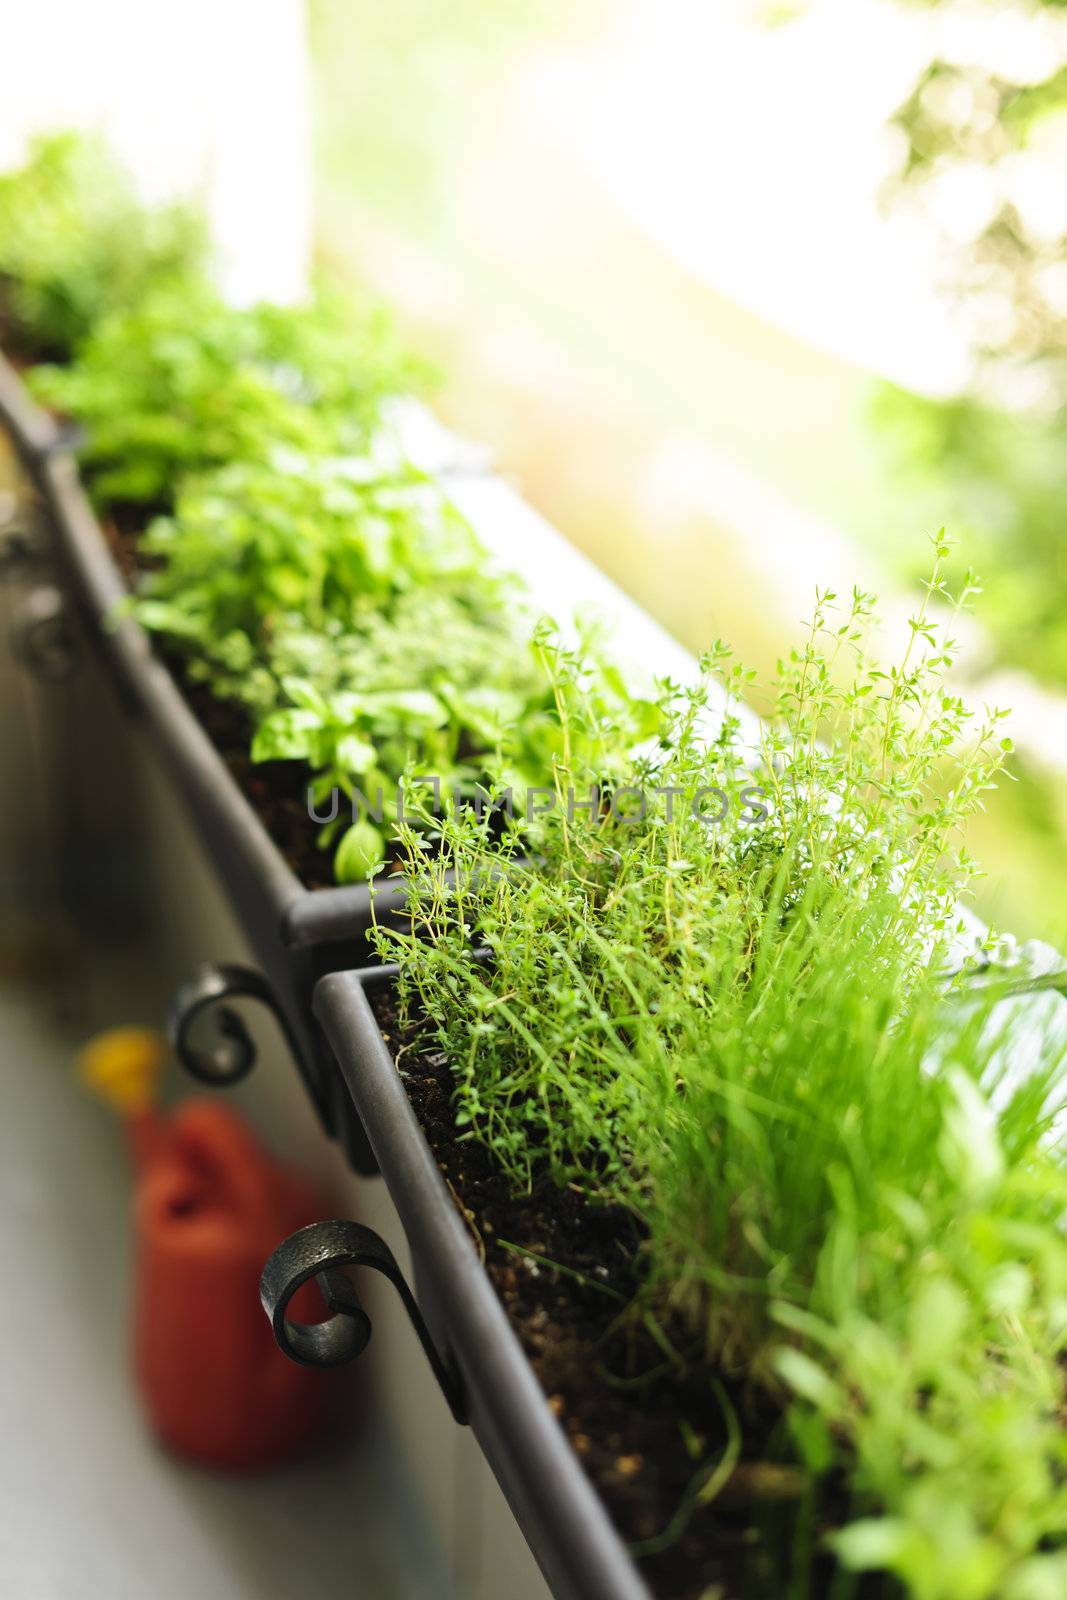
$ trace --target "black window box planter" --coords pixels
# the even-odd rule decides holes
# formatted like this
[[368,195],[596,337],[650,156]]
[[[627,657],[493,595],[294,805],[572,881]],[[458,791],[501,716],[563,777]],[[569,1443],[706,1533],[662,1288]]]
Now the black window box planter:
[[[128,591],[80,482],[71,435],[33,402],[15,370],[0,354],[0,423],[39,499],[53,541],[49,552],[63,596],[64,618],[102,661],[123,705],[147,733],[196,826],[263,974],[207,966],[179,997],[175,1024],[180,1045],[189,1022],[201,1012],[242,996],[266,1001],[277,1014],[327,1134],[339,1139],[356,1171],[383,1174],[408,1239],[419,1293],[417,1307],[401,1282],[397,1282],[457,1419],[468,1421],[557,1600],[650,1600],[650,1594],[550,1408],[469,1238],[415,1115],[370,1005],[367,988],[390,979],[391,969],[370,965],[371,898],[367,885],[308,890],[288,866],[138,622],[114,613]],[[250,1065],[253,1051],[232,1013],[224,1022],[214,1069],[208,1052],[201,1075],[220,1084],[233,1079]],[[397,1281],[399,1274],[385,1247],[372,1236],[368,1261]],[[373,914],[380,920],[401,903],[401,889],[376,891]],[[338,1299],[332,1309],[366,1323],[357,1305]],[[196,1052],[179,1049],[188,1066]],[[57,621],[46,606],[40,620]]]
[[[373,1171],[373,1163],[311,1024],[310,999],[315,980],[325,972],[374,959],[365,937],[371,922],[371,897],[367,884],[309,890],[299,881],[236,782],[140,624],[128,616],[116,619],[116,609],[128,591],[80,481],[71,434],[34,403],[13,367],[0,354],[0,423],[39,499],[51,534],[50,552],[63,596],[64,619],[103,661],[123,705],[145,731],[190,814],[269,986],[269,997],[280,1018],[322,1122],[329,1133],[344,1138],[356,1170]],[[387,885],[375,891],[375,914],[380,920],[402,896]],[[38,620],[54,624],[58,619],[43,606]]]
[[314,993],[314,1014],[323,1030],[403,1225],[412,1254],[421,1310],[439,1357],[457,1387],[461,1405],[553,1594],[560,1600],[650,1600],[650,1593],[549,1406],[482,1264],[419,1123],[371,1005],[369,993],[392,980],[393,969],[381,966],[323,976]]

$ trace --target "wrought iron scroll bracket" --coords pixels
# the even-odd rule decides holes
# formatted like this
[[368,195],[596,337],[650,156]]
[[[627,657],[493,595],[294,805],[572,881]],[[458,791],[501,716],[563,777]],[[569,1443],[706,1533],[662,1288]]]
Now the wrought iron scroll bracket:
[[13,521],[0,528],[0,577],[9,578],[27,571],[42,562],[44,558],[44,548],[41,540],[28,521]]
[[[296,1232],[277,1247],[265,1265],[260,1284],[260,1297],[280,1350],[293,1361],[308,1366],[336,1367],[358,1357],[368,1345],[372,1333],[370,1320],[345,1269],[354,1266],[369,1267],[383,1274],[397,1291],[455,1420],[463,1424],[467,1420],[458,1378],[439,1354],[408,1284],[388,1245],[371,1229],[349,1220],[317,1222]],[[314,1277],[331,1315],[327,1321],[307,1325],[290,1321],[286,1311],[294,1294]]]
[[[299,1059],[299,1046],[270,984],[260,972],[237,965],[208,963],[201,966],[193,978],[179,988],[168,1014],[167,1031],[172,1047],[185,1070],[198,1080],[217,1088],[237,1083],[250,1071],[256,1060],[256,1046],[242,1018],[228,1002],[240,999],[255,1000],[268,1008],[276,1020],[292,1053]],[[214,1039],[196,1038],[198,1021],[213,1012]]]
[[51,585],[42,585],[29,591],[22,600],[14,616],[12,628],[12,645],[17,659],[39,679],[48,682],[62,682],[70,676],[74,664],[75,648],[64,595],[61,590]]
[[41,532],[39,520],[25,497],[13,490],[8,491],[0,490],[0,576],[6,578],[18,575],[42,562],[46,555],[46,544]]

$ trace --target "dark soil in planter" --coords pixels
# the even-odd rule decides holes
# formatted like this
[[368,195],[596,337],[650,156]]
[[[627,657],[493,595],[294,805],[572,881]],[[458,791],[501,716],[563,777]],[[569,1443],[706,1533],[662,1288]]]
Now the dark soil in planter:
[[[308,814],[306,795],[309,774],[300,762],[253,762],[250,755],[251,731],[240,705],[218,699],[203,685],[189,679],[182,660],[172,651],[162,652],[191,707],[215,745],[239,788],[245,794],[286,862],[308,890],[336,886],[330,850],[319,850],[316,844],[318,826]],[[158,650],[164,642],[157,638],[155,644]]]
[[[450,1065],[424,1029],[400,1027],[391,991],[371,992],[374,1009],[438,1165],[552,1408],[657,1598],[670,1600],[820,1600],[830,1592],[835,1567],[820,1547],[822,1535],[847,1518],[848,1504],[842,1485],[831,1481],[814,1490],[776,1445],[782,1433],[781,1415],[763,1393],[724,1381],[745,1441],[737,1466],[712,1503],[685,1514],[704,1465],[720,1458],[727,1436],[723,1412],[696,1350],[685,1367],[672,1365],[649,1329],[619,1314],[639,1293],[642,1233],[634,1218],[620,1208],[600,1207],[545,1180],[517,1198],[487,1148],[462,1134],[455,1122]],[[899,1591],[885,1580],[869,1580],[834,1594],[885,1600]],[[798,1577],[810,1563],[808,1587]]]

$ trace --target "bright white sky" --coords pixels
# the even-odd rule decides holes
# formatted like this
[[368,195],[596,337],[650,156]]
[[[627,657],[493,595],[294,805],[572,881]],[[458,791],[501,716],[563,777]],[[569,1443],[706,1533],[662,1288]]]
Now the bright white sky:
[[[881,215],[876,194],[893,160],[887,118],[914,81],[917,68],[933,54],[943,17],[887,0],[812,0],[806,14],[772,29],[755,16],[752,0],[621,0],[605,41],[544,63],[523,109],[568,142],[626,213],[686,267],[732,298],[818,346],[919,389],[949,391],[967,378],[966,348],[934,286],[937,268],[931,240],[910,224]],[[998,52],[1034,49],[1006,17],[987,5],[975,24],[985,35],[996,24]]]
[[266,296],[285,300],[305,291],[312,227],[311,153],[308,58],[303,0],[185,0],[177,7],[132,0],[35,0],[4,15],[1,54],[4,78],[0,102],[0,168],[22,162],[28,135],[77,125],[105,132],[151,197],[191,190],[202,198],[213,227],[223,288],[238,302]]
[[[612,0],[603,32],[577,48],[550,50],[522,72],[510,112],[582,163],[626,214],[683,265],[723,293],[817,346],[922,390],[949,391],[967,379],[966,345],[937,293],[933,241],[913,224],[880,215],[876,193],[893,156],[886,120],[948,27],[956,47],[969,28],[957,16],[891,0],[808,0],[802,15],[774,29],[758,17],[761,0]],[[227,281],[237,299],[267,292],[286,299],[302,284],[312,222],[303,0],[187,0],[181,11],[144,5],[142,0],[38,0],[5,27],[5,94],[0,110],[0,162],[15,161],[30,127],[102,122],[142,175],[161,188],[204,182]],[[976,0],[972,31],[995,61],[1015,70],[1041,72],[1056,19],[1021,24],[1017,8]],[[1054,168],[1037,199],[1062,222],[1067,184]]]

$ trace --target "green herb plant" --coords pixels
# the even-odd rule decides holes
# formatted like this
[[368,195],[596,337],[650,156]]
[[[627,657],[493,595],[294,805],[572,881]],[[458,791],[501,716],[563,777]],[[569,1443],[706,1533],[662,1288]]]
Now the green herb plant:
[[382,402],[410,386],[414,369],[404,362],[388,325],[378,312],[358,320],[328,298],[291,308],[263,305],[247,309],[230,308],[206,281],[182,279],[153,288],[142,299],[94,324],[69,366],[39,366],[30,379],[36,394],[50,406],[75,418],[87,432],[80,458],[97,505],[131,502],[162,509],[186,475],[236,463],[261,461],[265,452],[288,446],[309,456],[365,452],[381,420]]
[[[959,897],[976,871],[957,839],[1010,753],[996,711],[976,726],[946,681],[954,650],[928,603],[948,604],[943,538],[902,659],[885,671],[867,653],[873,599],[819,594],[807,643],[779,665],[763,730],[754,741],[738,710],[752,678],[716,644],[695,686],[664,683],[654,701],[637,700],[597,649],[535,629],[437,483],[407,464],[389,425],[390,399],[407,389],[412,369],[376,312],[354,321],[328,303],[235,311],[214,293],[186,213],[143,214],[99,148],[63,138],[39,146],[25,172],[0,181],[0,320],[5,340],[37,361],[36,392],[86,430],[82,459],[95,500],[138,538],[147,566],[132,606],[196,680],[239,710],[255,761],[298,763],[317,806],[335,790],[354,803],[430,772],[445,783],[444,808],[408,797],[399,831],[411,893],[408,928],[378,931],[381,951],[398,960],[400,1002],[433,1027],[453,1064],[458,1126],[490,1148],[518,1195],[547,1182],[629,1210],[638,1224],[640,1293],[623,1318],[652,1332],[668,1363],[705,1374],[724,1417],[722,1448],[704,1445],[683,1418],[678,1447],[695,1466],[692,1488],[662,1540],[729,1483],[746,1443],[737,1408],[748,1391],[772,1397],[801,1489],[775,1592],[808,1597],[824,1486],[837,1486],[835,1600],[860,1570],[882,1571],[916,1600],[1058,1600],[1065,1587],[1067,1504],[1062,1365],[1067,1328],[1062,1035],[1031,1016],[1030,1072],[1014,1072],[1018,1021],[961,966]],[[342,881],[376,872],[390,851],[372,802],[322,825]],[[448,783],[547,787],[556,804],[536,815],[446,803]],[[714,790],[725,802],[717,821],[692,800]]]
[[[405,767],[432,773],[444,785],[477,782],[504,729],[524,728],[529,761],[546,731],[551,700],[510,585],[490,572],[484,551],[436,482],[407,463],[390,420],[390,404],[421,376],[380,310],[355,314],[326,295],[304,306],[232,308],[213,289],[197,257],[162,248],[102,149],[69,136],[42,146],[26,170],[5,180],[0,199],[20,224],[0,251],[0,274],[10,274],[10,322],[25,347],[64,359],[36,364],[29,379],[38,397],[82,428],[81,467],[96,504],[130,529],[148,565],[132,610],[181,657],[189,675],[241,709],[254,760],[298,762],[307,768],[309,800],[317,810],[335,789],[348,804],[382,786],[391,816]],[[319,835],[342,881],[366,875],[387,854],[384,833],[365,815],[342,807]],[[45,287],[57,304],[67,296],[79,311],[61,330],[37,306]],[[127,236],[139,271],[121,272],[113,236]]]
[[[806,646],[780,664],[767,721],[754,749],[734,708],[750,679],[717,645],[696,688],[663,687],[658,738],[611,780],[647,794],[646,816],[606,804],[591,814],[563,804],[566,791],[587,782],[619,735],[582,687],[581,662],[542,638],[564,735],[555,770],[560,802],[536,827],[537,867],[499,869],[500,847],[482,821],[460,812],[446,820],[436,855],[413,829],[408,838],[410,929],[378,932],[381,951],[400,962],[400,996],[410,1015],[428,1016],[454,1067],[458,1125],[489,1146],[520,1192],[550,1181],[629,1209],[641,1223],[643,1289],[629,1315],[655,1327],[675,1362],[707,1369],[709,1383],[762,1389],[781,1402],[790,1451],[806,1482],[777,1593],[811,1595],[810,1551],[819,1481],[845,1478],[853,1511],[833,1540],[843,1570],[882,1569],[920,1600],[1048,1597],[1062,1589],[1064,1515],[1061,1357],[1066,1327],[1063,1163],[1051,1132],[1062,1100],[1063,1040],[1050,1030],[1023,1085],[1012,1082],[1010,1043],[995,1005],[944,974],[960,964],[958,894],[976,869],[955,839],[1010,753],[995,711],[978,727],[946,684],[953,644],[930,620],[929,597],[946,601],[942,539],[903,658],[883,671],[866,654],[872,599],[820,594]],[[737,1438],[700,1466],[678,1524],[731,1477]],[[681,798],[712,784],[732,802],[723,821],[712,825]],[[757,775],[763,804],[743,809]]]
[[19,354],[35,358],[66,359],[105,316],[136,301],[148,287],[170,282],[188,283],[206,269],[206,232],[194,209],[178,205],[149,209],[140,203],[131,184],[101,141],[68,132],[36,139],[25,168],[0,176],[0,329]]
[[367,875],[366,861],[386,854],[381,825],[404,809],[400,788],[405,770],[432,776],[445,786],[477,785],[504,735],[522,728],[521,764],[534,769],[539,745],[553,735],[549,683],[518,622],[511,583],[488,573],[484,553],[468,526],[430,480],[406,466],[387,468],[380,477],[367,458],[312,458],[286,447],[266,463],[239,463],[187,483],[172,517],[154,521],[141,547],[161,562],[144,580],[135,613],[183,655],[190,675],[246,711],[254,761],[299,761],[308,768],[308,796],[317,815],[337,794],[337,815],[324,824],[319,841],[327,847],[352,823],[334,859],[339,882]]

